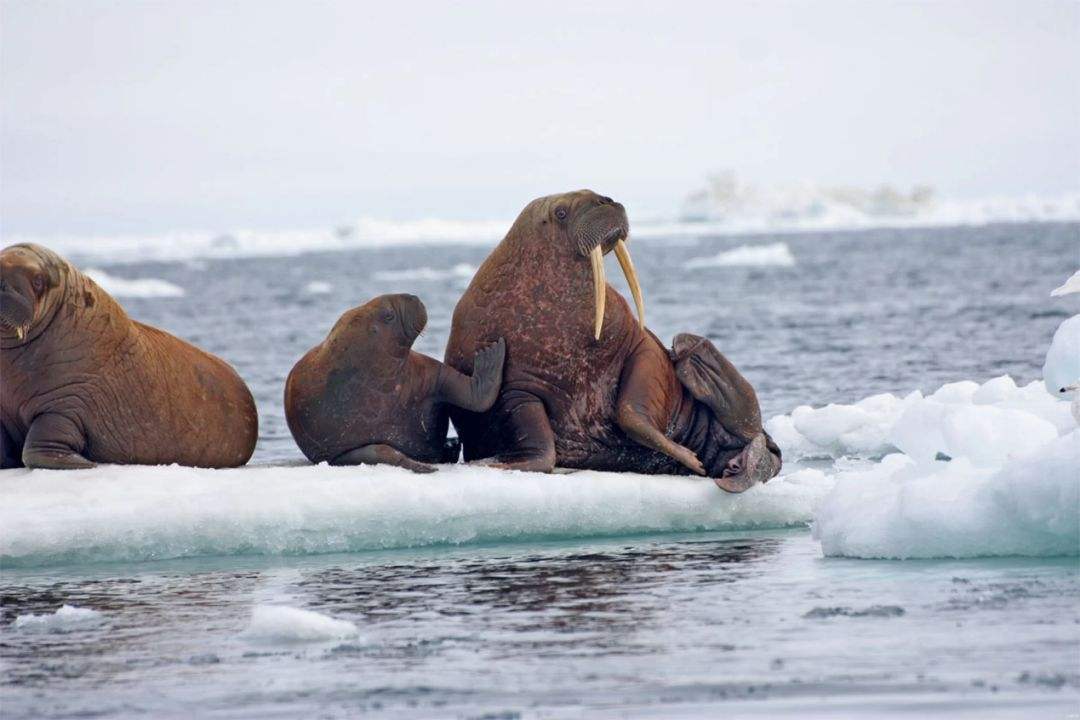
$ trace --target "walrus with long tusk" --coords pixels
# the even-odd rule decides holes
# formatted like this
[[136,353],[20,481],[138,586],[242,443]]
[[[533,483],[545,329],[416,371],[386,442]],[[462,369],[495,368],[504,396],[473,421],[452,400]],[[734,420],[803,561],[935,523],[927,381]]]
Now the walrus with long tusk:
[[[782,453],[763,430],[757,398],[752,387],[708,340],[687,333],[677,336],[670,353],[644,325],[644,299],[627,245],[629,226],[623,205],[591,191],[584,190],[536,199],[523,210],[503,240],[483,263],[456,307],[446,355],[447,364],[469,373],[475,350],[501,336],[507,341],[507,360],[499,400],[490,411],[479,413],[452,408],[450,414],[464,445],[465,460],[486,460],[504,468],[548,472],[556,466],[647,473],[707,475],[726,491],[740,492],[779,473]],[[626,301],[605,280],[604,255],[614,250],[633,294],[639,318],[634,318]]]
[[392,464],[417,472],[431,472],[436,469],[428,463],[457,462],[460,448],[456,440],[447,443],[448,406],[484,412],[496,401],[502,377],[505,347],[501,338],[476,352],[470,377],[410,348],[427,323],[426,307],[414,294],[382,295],[343,314],[324,341],[309,351],[293,368],[286,381],[284,404],[288,425],[300,449],[309,460],[337,465]]
[[91,467],[96,463],[145,464],[177,464],[206,467],[242,466],[252,455],[258,435],[258,418],[251,392],[235,371],[224,361],[161,330],[133,321],[113,298],[63,258],[42,246],[18,243],[0,251],[0,467],[74,469]]

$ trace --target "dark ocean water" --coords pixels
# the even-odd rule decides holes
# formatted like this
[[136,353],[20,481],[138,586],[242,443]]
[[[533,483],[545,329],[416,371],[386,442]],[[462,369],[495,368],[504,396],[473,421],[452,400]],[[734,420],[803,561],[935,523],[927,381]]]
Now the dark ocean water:
[[[1076,558],[898,562],[825,559],[807,531],[787,530],[448,547],[309,557],[231,557],[6,570],[0,576],[0,717],[570,717],[863,716],[1071,717],[1080,712],[1080,570]],[[647,300],[648,323],[663,341],[684,330],[709,336],[756,386],[766,418],[801,405],[854,401],[879,392],[932,391],[945,382],[1010,374],[1020,383],[1038,378],[1049,339],[1063,319],[1080,311],[1080,295],[1051,301],[1048,293],[1080,265],[1080,225],[1043,224],[653,240],[631,244]],[[283,381],[295,361],[322,338],[343,311],[384,292],[414,292],[427,304],[430,325],[415,349],[441,358],[455,301],[488,248],[439,246],[371,249],[288,257],[106,265],[97,257],[80,263],[125,278],[161,278],[185,289],[180,298],[120,298],[133,317],[168,330],[228,359],[252,387],[260,409],[261,434],[255,462],[264,465],[303,461],[284,424]],[[304,608],[356,624],[356,635],[305,643],[287,639],[303,621],[265,637],[251,637],[252,609],[265,605]],[[685,263],[737,245],[785,242],[796,259],[794,266],[684,268]],[[64,603],[100,613],[84,621],[42,627],[12,622],[19,616],[53,612]]]

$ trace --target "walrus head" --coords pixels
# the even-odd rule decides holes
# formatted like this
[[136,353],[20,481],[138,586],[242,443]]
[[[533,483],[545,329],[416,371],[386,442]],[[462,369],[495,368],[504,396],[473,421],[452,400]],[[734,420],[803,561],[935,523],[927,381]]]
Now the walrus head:
[[417,296],[409,294],[389,294],[379,296],[362,305],[344,313],[330,332],[328,343],[344,350],[357,349],[367,352],[376,351],[395,356],[407,355],[412,345],[426,326],[428,318],[425,306]]
[[538,222],[553,228],[552,239],[557,242],[563,242],[584,261],[591,263],[594,288],[594,335],[599,340],[602,331],[606,300],[606,279],[603,256],[614,250],[630,287],[636,306],[640,325],[644,328],[644,303],[640,285],[627,245],[629,225],[624,206],[617,202],[587,189],[558,195],[547,196],[534,201],[523,211],[519,221]]
[[34,329],[42,325],[49,312],[56,304],[53,297],[57,288],[61,285],[63,261],[45,248],[29,244],[11,245],[0,252],[0,339],[6,340],[5,347],[20,344],[31,338]]

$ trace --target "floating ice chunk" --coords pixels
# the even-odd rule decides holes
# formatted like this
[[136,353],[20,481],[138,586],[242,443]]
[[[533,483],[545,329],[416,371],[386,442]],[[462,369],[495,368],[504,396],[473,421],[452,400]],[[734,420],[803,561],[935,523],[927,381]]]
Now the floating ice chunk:
[[1043,366],[1043,375],[1046,391],[1055,396],[1059,396],[1061,388],[1080,381],[1080,315],[1074,315],[1061,323],[1054,335]]
[[2,470],[0,478],[0,564],[26,566],[109,560],[128,561],[211,555],[327,553],[465,543],[606,536],[643,533],[790,527],[805,525],[829,487],[811,482],[790,483],[782,476],[739,495],[728,495],[705,479],[585,471],[565,474],[522,473],[460,464],[443,466],[437,474],[416,475],[395,467],[253,466],[223,471],[181,467],[107,466],[78,471]]
[[721,252],[713,256],[694,258],[684,263],[684,269],[691,269],[742,266],[771,266],[790,267],[795,265],[796,261],[787,243],[780,242],[771,244],[759,245],[742,245],[732,249]]
[[980,389],[979,384],[969,380],[951,383],[948,383],[942,386],[929,397],[929,399],[937,402],[949,404],[961,404],[973,402],[973,399]]
[[831,404],[822,408],[798,407],[788,416],[774,416],[764,426],[785,454],[785,459],[794,460],[811,457],[839,457],[845,455],[878,456],[896,450],[889,440],[889,432],[896,420],[908,407],[923,400],[922,395],[917,391],[902,399],[890,394],[879,394],[864,399],[852,405]]
[[112,296],[124,298],[162,298],[181,297],[185,295],[184,289],[167,281],[155,278],[129,279],[110,275],[103,270],[91,268],[83,272]]
[[1051,296],[1056,297],[1068,294],[1080,292],[1080,270],[1077,270],[1065,283],[1051,291]]
[[358,630],[355,624],[312,611],[293,607],[274,605],[258,605],[253,608],[251,620],[243,635],[248,639],[260,642],[280,643],[313,642],[351,638],[358,636]]
[[[967,455],[979,462],[999,463],[1010,453],[1023,452],[1050,439],[1047,424],[1059,434],[1070,432],[1077,425],[1070,415],[1069,406],[1048,395],[1040,381],[1019,388],[1010,376],[1000,376],[980,385],[970,380],[946,384],[926,398],[916,390],[902,399],[890,394],[874,395],[851,405],[832,404],[822,408],[798,407],[789,415],[775,416],[764,424],[789,460],[852,455],[864,457],[880,456],[898,449],[920,460],[933,460],[940,452],[950,456]],[[982,449],[981,443],[993,445],[993,449]]]
[[332,284],[324,281],[311,281],[305,285],[304,292],[308,294],[317,295],[330,294],[334,289]]
[[813,536],[821,541],[824,555],[875,558],[973,557],[1011,555],[1050,556],[1080,555],[1080,429],[1056,438],[1028,454],[1012,458],[999,468],[977,466],[966,459],[920,464],[902,455],[890,455],[872,470],[842,474],[815,516]]
[[18,615],[13,624],[13,628],[37,632],[60,633],[66,633],[99,626],[104,620],[102,613],[92,609],[73,606],[65,604],[53,613]]
[[928,399],[907,410],[896,423],[889,435],[891,443],[917,461],[931,461],[941,453],[952,458],[964,457],[979,465],[999,465],[1009,456],[1029,453],[1059,435],[1057,429],[1052,423],[1029,412],[992,406],[949,405]]
[[425,267],[387,271],[380,271],[373,274],[373,279],[380,281],[434,281],[453,278],[466,279],[471,278],[475,273],[477,268],[466,263],[461,263],[448,268],[437,268]]

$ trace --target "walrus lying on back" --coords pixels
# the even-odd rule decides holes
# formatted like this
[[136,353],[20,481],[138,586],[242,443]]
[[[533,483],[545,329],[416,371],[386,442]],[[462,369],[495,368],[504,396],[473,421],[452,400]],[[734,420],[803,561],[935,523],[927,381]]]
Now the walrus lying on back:
[[429,463],[458,461],[459,443],[447,443],[448,405],[479,412],[489,409],[499,393],[506,347],[500,338],[474,354],[472,378],[410,348],[428,321],[424,304],[413,294],[382,295],[342,315],[323,342],[310,350],[292,369],[286,383],[284,403],[288,425],[300,449],[310,461],[342,465],[387,463],[423,473],[436,470]]
[[236,372],[224,361],[158,329],[132,320],[112,297],[65,260],[43,246],[19,244],[0,252],[0,467],[68,469],[93,467],[94,463],[173,464],[208,467],[238,467],[249,460],[257,440],[258,422],[253,396]]

